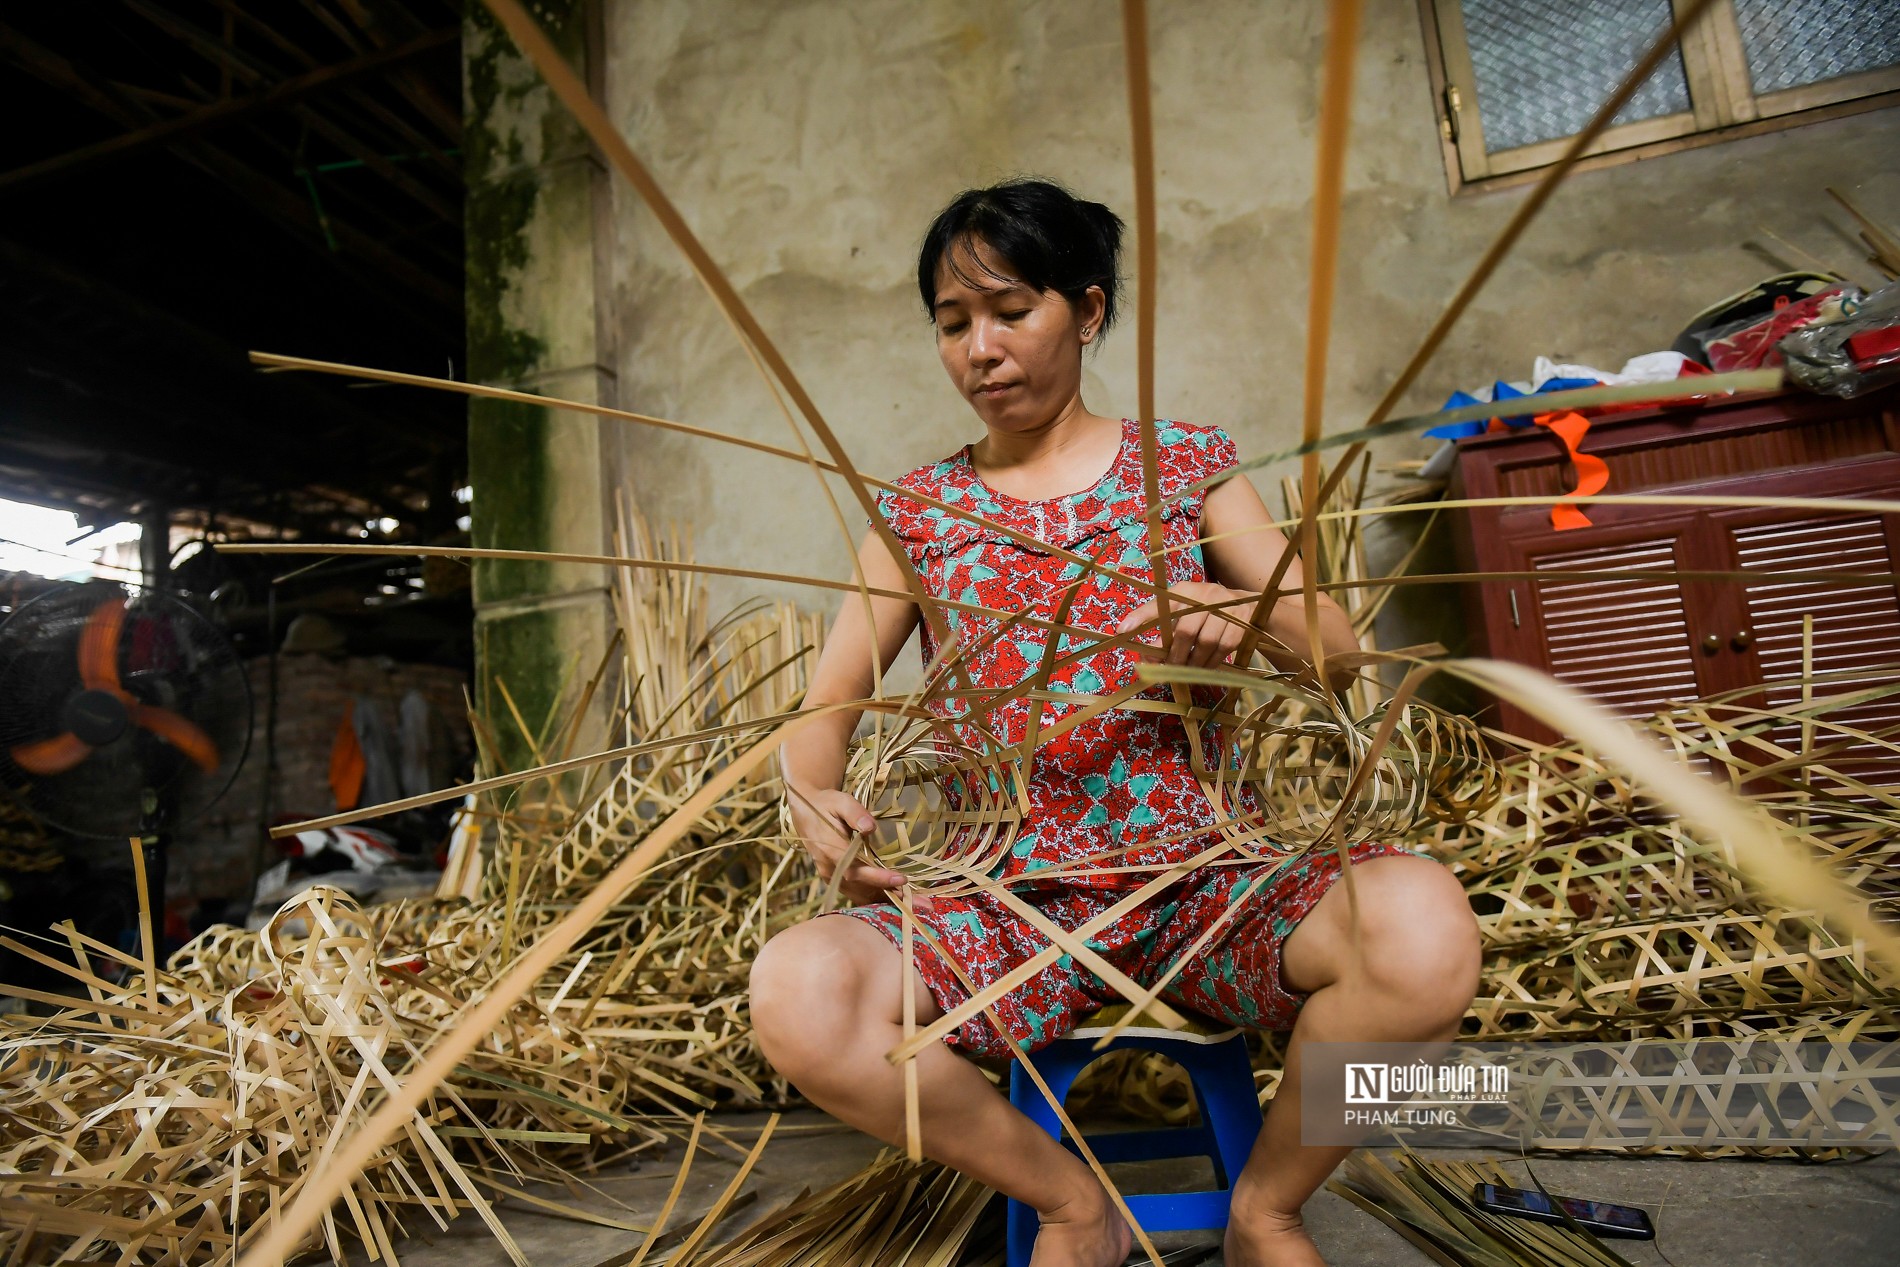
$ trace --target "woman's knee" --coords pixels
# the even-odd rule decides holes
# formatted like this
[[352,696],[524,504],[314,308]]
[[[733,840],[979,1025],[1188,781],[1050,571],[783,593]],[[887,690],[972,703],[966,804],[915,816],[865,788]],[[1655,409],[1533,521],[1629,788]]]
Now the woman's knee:
[[836,1054],[840,1041],[857,1025],[864,1001],[863,947],[857,932],[880,936],[853,919],[824,917],[801,923],[770,939],[755,959],[750,974],[749,1002],[754,1030],[768,1059],[787,1076],[795,1076],[796,1067]]
[[1462,1016],[1478,990],[1482,967],[1482,938],[1463,886],[1445,866],[1430,859],[1416,858],[1387,868],[1377,883],[1367,922],[1373,932],[1365,969],[1377,985],[1421,1014],[1429,1014],[1443,1023]]
[[1358,916],[1356,944],[1347,889],[1343,879],[1332,886],[1309,920],[1318,934],[1296,949],[1289,942],[1288,965],[1304,976],[1326,982],[1350,979],[1391,999],[1392,1008],[1416,1015],[1420,1024],[1436,1027],[1462,1016],[1476,992],[1481,966],[1481,943],[1476,921],[1461,885],[1446,867],[1432,859],[1414,856],[1386,856],[1356,864],[1352,871]]

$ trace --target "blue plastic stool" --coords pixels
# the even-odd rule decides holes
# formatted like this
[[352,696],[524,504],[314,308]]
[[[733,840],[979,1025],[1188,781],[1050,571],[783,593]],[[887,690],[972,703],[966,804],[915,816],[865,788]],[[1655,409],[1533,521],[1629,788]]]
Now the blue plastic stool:
[[[1131,1026],[1099,1053],[1092,1047],[1128,1009],[1120,1003],[1090,1015],[1071,1034],[1028,1056],[1056,1098],[1064,1100],[1083,1069],[1112,1050],[1135,1049],[1154,1051],[1181,1065],[1189,1074],[1202,1121],[1200,1126],[1089,1135],[1089,1148],[1102,1163],[1203,1156],[1212,1160],[1218,1188],[1206,1191],[1125,1196],[1131,1214],[1146,1232],[1215,1229],[1227,1226],[1232,1181],[1245,1164],[1263,1123],[1248,1055],[1240,1030],[1215,1028],[1211,1022],[1196,1022],[1178,1033],[1144,1021]],[[1019,1062],[1011,1070],[1010,1098],[1013,1104],[1057,1139],[1063,1134],[1055,1112]],[[1007,1267],[1027,1267],[1040,1222],[1034,1209],[1011,1199],[1007,1204]]]

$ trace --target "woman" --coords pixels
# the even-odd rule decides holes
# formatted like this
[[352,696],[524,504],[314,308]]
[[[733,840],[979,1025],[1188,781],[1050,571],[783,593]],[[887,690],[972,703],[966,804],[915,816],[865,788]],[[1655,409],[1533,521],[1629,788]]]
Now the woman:
[[[1082,354],[1115,319],[1120,220],[1044,181],[1018,181],[960,195],[933,223],[920,254],[918,283],[946,373],[986,428],[982,440],[904,477],[900,486],[1015,531],[1011,534],[894,493],[879,502],[891,532],[932,596],[1053,620],[1070,592],[1066,623],[1113,637],[1156,622],[1138,426],[1089,412],[1080,396]],[[1475,993],[1480,967],[1477,925],[1456,878],[1428,856],[1373,842],[1352,848],[1362,925],[1353,941],[1332,848],[1295,861],[1198,870],[1090,935],[1090,947],[1144,986],[1178,967],[1163,996],[1172,1004],[1251,1029],[1292,1030],[1289,1060],[1250,1161],[1235,1182],[1225,1261],[1238,1267],[1321,1262],[1299,1210],[1350,1149],[1299,1144],[1300,1045],[1306,1041],[1448,1041]],[[897,872],[854,860],[836,882],[859,906],[788,929],[765,946],[752,972],[751,1014],[765,1055],[809,1099],[847,1123],[893,1144],[904,1139],[903,1073],[884,1058],[901,1039],[905,988],[925,1025],[991,982],[1049,945],[1033,926],[987,894],[919,903],[917,919],[963,974],[917,939],[913,967],[902,962]],[[1037,746],[1023,822],[995,876],[1070,931],[1112,907],[1129,889],[1218,843],[1220,817],[1193,771],[1193,738],[1176,715],[1112,708]],[[1132,1235],[1089,1168],[1015,1110],[964,1054],[993,1057],[1052,1041],[1116,993],[1066,955],[997,1002],[997,1025],[978,1015],[917,1056],[922,1148],[930,1156],[1038,1210],[1037,1267],[1108,1267],[1128,1255]],[[1188,488],[1233,466],[1234,445],[1218,427],[1158,426],[1167,588],[1180,602],[1250,612],[1288,545],[1247,478],[1235,476],[1197,493]],[[845,601],[814,672],[807,707],[863,700],[920,623],[927,664],[953,635],[962,669],[979,692],[1007,693],[1036,671],[1044,636],[996,637],[997,623],[947,608],[940,632],[904,600]],[[782,751],[794,826],[828,879],[873,817],[840,787],[858,713],[845,709],[807,727]],[[1069,657],[1049,675],[1049,691],[1102,696],[1133,680],[1137,657],[1126,642]],[[1209,610],[1172,618],[1166,654],[1175,664],[1215,664],[1237,650],[1243,629]],[[903,592],[908,577],[876,531],[858,556],[868,585]],[[1286,649],[1310,645],[1298,592],[1273,603],[1267,631]],[[1021,742],[1032,704],[1013,697],[982,719],[996,742]],[[1327,656],[1358,650],[1349,620],[1322,596],[1319,627]],[[1179,965],[1198,933],[1237,899],[1245,905],[1198,955]],[[971,736],[967,691],[932,705]],[[1045,731],[1076,707],[1042,704]],[[1291,564],[1283,587],[1298,591],[1301,568]]]

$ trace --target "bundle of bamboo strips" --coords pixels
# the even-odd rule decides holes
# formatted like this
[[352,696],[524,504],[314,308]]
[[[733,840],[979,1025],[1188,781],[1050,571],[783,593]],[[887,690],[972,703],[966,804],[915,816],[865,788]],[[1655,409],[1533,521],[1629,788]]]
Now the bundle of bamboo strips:
[[1469,1198],[1474,1185],[1483,1181],[1513,1187],[1513,1179],[1496,1162],[1428,1161],[1408,1152],[1390,1162],[1374,1153],[1362,1152],[1352,1155],[1326,1187],[1382,1221],[1432,1259],[1449,1267],[1517,1267],[1521,1264],[1550,1264],[1554,1267],[1629,1267],[1628,1261],[1592,1235],[1565,1227],[1492,1214],[1476,1207]]
[[[669,1267],[795,1267],[800,1264],[849,1264],[853,1267],[1001,1267],[1001,1246],[970,1259],[963,1256],[966,1245],[991,1195],[987,1189],[936,1164],[910,1162],[900,1154],[886,1153],[856,1175],[817,1193],[804,1192],[729,1241],[702,1249],[694,1242],[666,1260]],[[710,1227],[718,1212],[717,1206],[700,1220],[700,1227]]]

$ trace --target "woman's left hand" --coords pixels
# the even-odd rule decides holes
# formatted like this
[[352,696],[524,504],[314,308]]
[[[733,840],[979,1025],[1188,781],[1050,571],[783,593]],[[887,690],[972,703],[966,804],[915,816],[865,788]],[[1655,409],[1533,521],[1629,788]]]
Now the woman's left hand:
[[[1171,664],[1201,667],[1222,663],[1238,649],[1244,633],[1244,622],[1250,613],[1245,601],[1223,608],[1238,619],[1230,620],[1211,610],[1178,615],[1181,608],[1253,597],[1217,584],[1192,582],[1170,588],[1169,621],[1173,636],[1165,660]],[[1131,611],[1118,626],[1118,635],[1157,620],[1158,604],[1152,600]],[[1140,635],[1144,643],[1153,642],[1139,650],[1143,658],[1161,660],[1159,628]]]

